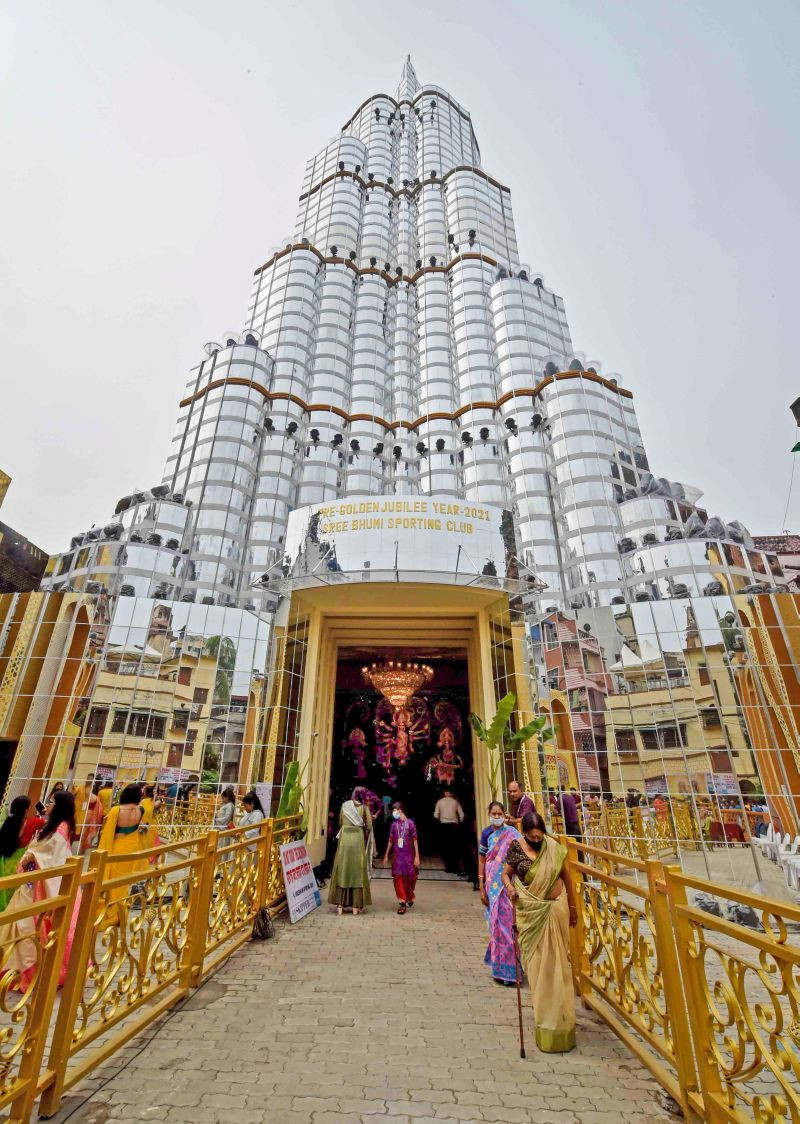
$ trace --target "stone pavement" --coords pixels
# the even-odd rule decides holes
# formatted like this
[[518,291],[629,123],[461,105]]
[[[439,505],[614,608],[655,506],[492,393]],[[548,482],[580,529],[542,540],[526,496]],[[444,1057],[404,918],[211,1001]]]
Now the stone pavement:
[[55,1120],[79,1124],[101,1124],[108,1120],[164,1120],[202,1124],[254,1124],[264,1121],[299,1124],[366,1122],[477,1121],[606,1122],[671,1120],[657,1102],[658,1085],[600,1020],[578,1009],[578,1049],[566,1055],[543,1055],[536,1050],[525,991],[528,1059],[519,1059],[515,990],[495,986],[482,962],[486,939],[479,897],[465,883],[420,883],[419,903],[403,918],[395,914],[391,882],[374,881],[374,907],[364,915],[337,917],[326,905],[295,927],[279,921],[275,941],[246,945],[180,1008],[164,1018],[155,1036],[140,1038],[93,1075],[92,1083],[72,1090]]

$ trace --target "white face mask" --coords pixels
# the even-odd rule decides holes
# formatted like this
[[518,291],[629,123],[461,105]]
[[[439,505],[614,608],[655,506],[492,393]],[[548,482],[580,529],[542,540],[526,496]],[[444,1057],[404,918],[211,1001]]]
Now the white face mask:
[[395,820],[399,820],[401,815],[401,813],[397,810],[392,811],[392,815]]
[[490,824],[496,827],[502,826],[505,822],[504,816],[495,815],[490,817]]

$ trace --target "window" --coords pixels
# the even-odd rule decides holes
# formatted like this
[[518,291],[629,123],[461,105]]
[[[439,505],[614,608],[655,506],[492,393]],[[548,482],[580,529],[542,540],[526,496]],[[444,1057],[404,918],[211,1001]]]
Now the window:
[[620,730],[616,732],[616,745],[618,754],[636,754],[637,750],[635,734],[633,730]]
[[102,736],[105,732],[108,715],[108,709],[104,708],[93,708],[90,712],[87,720],[85,732],[87,736]]
[[193,721],[199,719],[203,707],[207,701],[208,697],[208,689],[204,688],[195,688],[193,694],[193,700],[191,708],[191,717]]
[[192,668],[187,666],[181,666],[178,671],[177,680],[179,684],[186,686],[191,685],[192,672]]
[[163,739],[166,726],[166,720],[164,716],[150,714],[149,712],[137,712],[115,711],[112,726],[112,733],[125,733],[133,737],[150,738],[159,740]]
[[185,731],[188,727],[189,715],[189,711],[188,707],[182,707],[173,711],[172,720],[172,729],[180,731]]
[[706,664],[700,664],[698,667],[700,684],[706,686],[710,685],[711,681],[710,673]]
[[544,632],[545,646],[549,649],[556,647],[558,642],[556,627],[552,622],[545,622],[543,630]]
[[642,742],[645,749],[652,750],[674,749],[686,744],[686,726],[682,722],[679,726],[673,724],[649,728],[643,728],[641,732]]
[[183,755],[183,744],[171,743],[169,749],[167,757],[167,768],[178,768],[181,766]]

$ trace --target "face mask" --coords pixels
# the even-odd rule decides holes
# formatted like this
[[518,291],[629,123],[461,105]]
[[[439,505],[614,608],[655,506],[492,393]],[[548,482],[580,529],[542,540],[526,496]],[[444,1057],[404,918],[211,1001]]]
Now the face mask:
[[543,839],[535,840],[525,838],[529,846],[535,851],[539,851],[542,847],[543,843]]
[[392,815],[395,820],[399,820],[401,815],[399,811],[395,810],[392,813]]
[[506,822],[503,816],[494,815],[490,817],[490,824],[496,827],[502,826]]

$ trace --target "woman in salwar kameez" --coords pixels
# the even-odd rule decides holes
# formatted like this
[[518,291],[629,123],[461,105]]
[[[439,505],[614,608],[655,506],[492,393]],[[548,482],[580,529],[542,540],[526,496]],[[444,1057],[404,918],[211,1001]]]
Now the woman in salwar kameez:
[[567,852],[564,846],[546,835],[546,826],[538,813],[527,813],[521,822],[522,838],[512,842],[508,849],[502,879],[511,902],[515,904],[520,953],[530,984],[536,1029],[536,1044],[541,1051],[551,1053],[570,1051],[575,1045],[575,998],[569,960],[569,927],[578,921],[573,889],[565,862]]
[[489,931],[489,941],[484,960],[490,966],[494,980],[498,983],[513,986],[516,979],[516,962],[513,943],[512,924],[512,907],[501,879],[508,849],[512,842],[521,838],[516,828],[506,822],[505,808],[502,803],[495,801],[489,805],[490,826],[483,831],[479,845],[479,883]]
[[352,798],[344,803],[340,811],[340,829],[336,854],[330,881],[328,902],[337,906],[340,916],[345,908],[351,908],[355,916],[366,906],[372,904],[369,881],[372,849],[372,818],[366,803],[366,790],[359,787],[354,790]]

